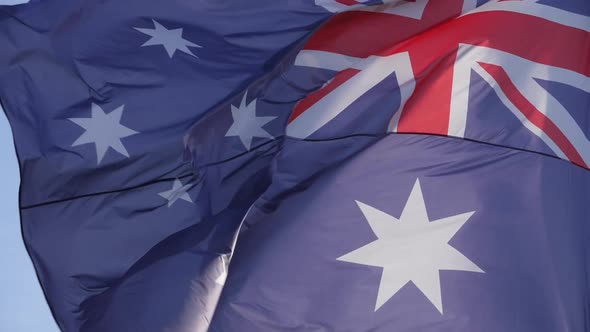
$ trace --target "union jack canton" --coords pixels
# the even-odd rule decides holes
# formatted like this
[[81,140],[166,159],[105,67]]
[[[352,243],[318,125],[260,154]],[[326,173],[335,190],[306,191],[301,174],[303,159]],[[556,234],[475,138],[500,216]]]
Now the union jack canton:
[[[489,2],[472,0],[428,1],[383,1],[381,5],[375,6],[376,1],[362,2],[351,0],[316,0],[317,4],[333,12],[345,11],[336,16],[317,32],[298,55],[295,64],[302,67],[332,71],[333,75],[327,84],[298,104],[290,119],[286,134],[299,138],[312,137],[320,128],[340,115],[344,115],[352,104],[389,76],[395,74],[401,100],[389,125],[390,131],[398,133],[417,133],[452,136],[549,154],[588,168],[590,164],[590,149],[587,104],[570,105],[571,94],[590,93],[590,65],[584,57],[587,53],[590,27],[587,4],[570,4],[566,11],[568,2],[527,1],[515,0]],[[494,98],[494,102],[482,103],[486,99]]]

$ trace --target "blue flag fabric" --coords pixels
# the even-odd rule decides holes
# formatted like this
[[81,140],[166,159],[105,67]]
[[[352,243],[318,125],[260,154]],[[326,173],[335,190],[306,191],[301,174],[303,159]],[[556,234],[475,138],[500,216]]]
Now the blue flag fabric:
[[0,98],[13,130],[21,171],[20,204],[24,239],[47,299],[59,327],[65,331],[206,331],[223,283],[234,238],[244,214],[268,182],[267,170],[276,147],[259,148],[255,159],[250,154],[197,174],[183,157],[184,136],[191,125],[274,67],[331,13],[311,2],[264,1],[248,4],[238,1],[177,1],[171,4],[167,1],[66,1],[38,1],[22,5],[0,7]]
[[[557,159],[480,143],[441,137],[413,135],[389,135],[382,138],[348,161],[327,171],[301,191],[292,191],[272,203],[256,204],[247,217],[248,228],[239,235],[227,282],[209,331],[578,331],[586,331],[588,277],[584,270],[588,263],[587,224],[588,206],[585,202],[590,190],[590,172]],[[295,141],[291,144],[310,144]]]
[[[590,72],[587,63],[590,8],[581,0],[531,2],[470,0],[428,1],[258,0],[252,3],[233,1],[93,1],[65,0],[0,8],[0,98],[13,128],[21,170],[21,209],[24,238],[50,306],[62,331],[79,331],[585,331],[588,320],[588,258],[585,196],[589,194],[590,143],[584,106],[590,99]],[[543,43],[528,37],[532,31],[549,36]]]

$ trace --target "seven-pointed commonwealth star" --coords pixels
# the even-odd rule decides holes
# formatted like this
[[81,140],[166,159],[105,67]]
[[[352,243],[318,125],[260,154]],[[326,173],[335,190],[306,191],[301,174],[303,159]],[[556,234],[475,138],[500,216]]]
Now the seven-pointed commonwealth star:
[[187,191],[191,189],[194,186],[191,184],[183,185],[179,179],[175,179],[172,189],[159,193],[160,196],[168,200],[168,207],[170,207],[179,199],[181,199],[188,202],[193,203],[191,198]]
[[154,25],[154,29],[149,29],[133,27],[137,30],[152,37],[141,46],[163,45],[171,59],[177,50],[183,52],[192,56],[197,57],[196,55],[192,53],[188,47],[194,47],[201,48],[202,46],[193,43],[187,40],[182,37],[183,29],[181,28],[169,30],[155,20],[152,20]]
[[246,105],[247,91],[243,97],[240,105],[238,108],[231,104],[231,111],[233,119],[233,123],[225,135],[226,137],[233,136],[238,136],[247,150],[250,150],[253,137],[270,138],[270,140],[274,137],[261,127],[276,118],[275,116],[265,116],[257,117],[256,114],[256,99],[255,99]]
[[337,260],[383,268],[375,309],[377,310],[406,284],[412,282],[431,302],[442,314],[443,310],[439,270],[469,271],[484,273],[481,269],[448,243],[474,212],[465,213],[431,222],[429,221],[419,181],[417,179],[399,220],[392,216],[372,207],[357,201],[358,205],[378,239],[337,259]]
[[97,160],[97,164],[100,164],[108,149],[111,148],[129,158],[129,154],[120,139],[126,137],[139,133],[129,128],[124,126],[120,122],[124,108],[124,104],[107,114],[103,111],[101,107],[92,103],[90,118],[69,118],[69,120],[84,128],[85,132],[71,145],[76,146],[89,143],[94,143],[96,148]]

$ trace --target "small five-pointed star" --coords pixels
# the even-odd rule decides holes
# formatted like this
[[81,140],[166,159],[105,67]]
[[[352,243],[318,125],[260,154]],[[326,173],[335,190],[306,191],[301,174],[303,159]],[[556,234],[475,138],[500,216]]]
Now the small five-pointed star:
[[186,201],[190,203],[194,203],[193,202],[188,192],[193,186],[193,184],[188,184],[184,185],[179,179],[175,179],[173,183],[173,187],[169,190],[159,193],[159,196],[163,197],[164,199],[168,200],[168,207],[170,207],[179,199]]
[[443,309],[439,271],[446,270],[466,271],[484,273],[481,269],[448,243],[471,216],[474,212],[465,213],[430,222],[428,218],[426,208],[419,181],[417,179],[399,219],[377,209],[357,201],[358,205],[378,239],[337,259],[347,262],[379,267],[383,269],[376,302],[375,311],[398,292],[402,287],[411,282],[423,293],[438,310],[442,315]]
[[246,104],[247,96],[247,90],[241,101],[241,105],[237,107],[231,104],[231,110],[233,121],[233,123],[225,135],[227,137],[234,136],[238,136],[246,149],[250,150],[253,138],[254,137],[266,138],[273,139],[272,135],[262,128],[263,126],[276,118],[275,116],[264,116],[256,117],[256,98],[248,104]]
[[203,47],[183,38],[182,36],[183,32],[183,28],[172,29],[168,29],[155,20],[152,20],[155,29],[138,28],[134,26],[134,29],[152,37],[144,43],[141,47],[157,45],[162,45],[165,49],[171,59],[177,50],[198,58],[188,47],[202,48]]
[[120,123],[122,115],[124,109],[124,105],[117,108],[108,114],[104,112],[102,108],[96,104],[92,104],[91,109],[91,118],[70,118],[68,119],[86,130],[71,146],[76,146],[89,143],[94,143],[96,148],[97,160],[97,164],[100,164],[109,148],[111,148],[123,155],[129,158],[129,154],[120,139],[139,133],[129,128],[124,126]]

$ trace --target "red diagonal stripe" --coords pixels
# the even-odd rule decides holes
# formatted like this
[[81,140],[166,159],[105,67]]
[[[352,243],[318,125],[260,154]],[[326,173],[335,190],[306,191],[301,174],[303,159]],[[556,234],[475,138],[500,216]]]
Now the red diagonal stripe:
[[549,138],[561,149],[569,160],[577,164],[587,168],[588,166],[584,161],[581,156],[573,145],[568,139],[566,135],[548,118],[533,105],[530,102],[526,97],[522,95],[518,89],[511,80],[505,70],[500,66],[491,64],[478,62],[484,70],[490,74],[498,84],[501,89],[508,98],[520,111],[529,121],[546,133]]
[[325,96],[330,93],[336,89],[359,72],[359,70],[350,68],[340,72],[323,88],[310,94],[304,99],[297,104],[294,109],[288,122],[290,123],[310,107],[321,99]]

